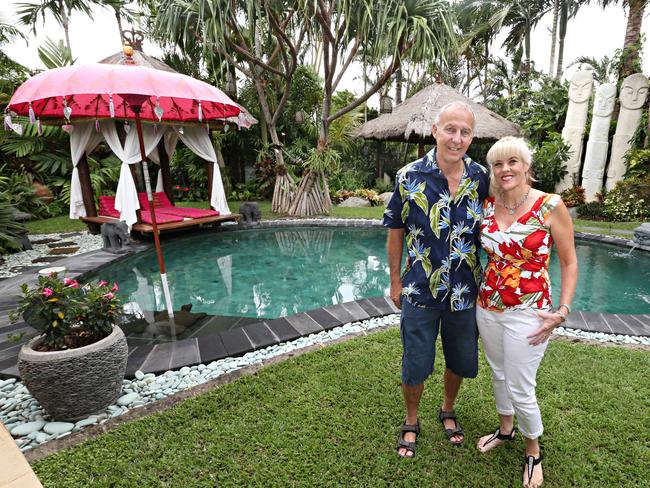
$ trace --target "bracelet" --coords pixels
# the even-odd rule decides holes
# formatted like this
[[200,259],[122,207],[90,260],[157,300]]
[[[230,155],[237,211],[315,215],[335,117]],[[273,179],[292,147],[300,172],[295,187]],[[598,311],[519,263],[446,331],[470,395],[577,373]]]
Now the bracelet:
[[567,314],[565,314],[558,310],[557,311],[556,309],[555,314],[559,315],[562,319],[560,323],[561,323],[565,322],[567,318]]
[[561,307],[565,307],[567,310],[567,315],[571,313],[572,311],[572,310],[569,304],[563,303],[559,305],[557,309],[559,310]]

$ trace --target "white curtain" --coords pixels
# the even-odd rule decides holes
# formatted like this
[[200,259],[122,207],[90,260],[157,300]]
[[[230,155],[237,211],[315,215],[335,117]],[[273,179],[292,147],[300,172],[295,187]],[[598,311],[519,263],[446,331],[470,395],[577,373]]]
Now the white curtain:
[[[122,163],[115,201],[115,207],[120,213],[120,220],[125,221],[130,228],[137,220],[136,210],[140,208],[137,196],[137,190],[128,165],[140,162],[141,158],[137,133],[134,125],[128,133],[123,148],[120,143],[114,121],[110,120],[100,123],[103,135],[109,146]],[[154,131],[153,125],[143,125],[143,136],[146,154],[150,154],[159,142],[163,131]]]
[[227,215],[231,213],[228,206],[226,198],[217,157],[208,132],[202,127],[185,127],[182,134],[177,128],[174,128],[180,139],[187,147],[201,158],[213,163],[213,174],[210,203],[212,207],[223,215]]
[[[170,127],[165,127],[159,130],[163,130],[163,138],[165,150],[169,161],[172,159],[178,140],[178,134]],[[164,190],[162,175],[162,171],[158,171],[158,174],[155,192],[163,192]],[[160,165],[160,159],[158,149],[157,147],[148,155],[151,160]]]
[[89,154],[97,145],[101,141],[102,137],[101,133],[96,132],[94,123],[84,123],[82,124],[75,124],[70,136],[71,158],[73,166],[70,194],[70,210],[69,215],[70,219],[78,219],[87,215],[84,204],[83,199],[80,180],[77,166],[84,153]]

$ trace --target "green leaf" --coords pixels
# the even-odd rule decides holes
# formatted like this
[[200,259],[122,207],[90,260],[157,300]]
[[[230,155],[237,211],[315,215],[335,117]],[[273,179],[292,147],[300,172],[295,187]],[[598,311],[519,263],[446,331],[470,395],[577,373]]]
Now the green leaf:
[[440,202],[438,202],[432,206],[431,211],[429,216],[431,229],[436,237],[440,239],[440,230],[439,226],[440,222],[441,208]]
[[412,195],[415,202],[422,210],[425,214],[425,215],[428,214],[428,203],[426,197],[423,193],[417,192]]
[[402,209],[401,216],[402,222],[405,223],[410,209],[410,206],[408,200],[406,200]]
[[429,280],[429,285],[433,298],[437,297],[439,291],[438,289],[441,279],[444,270],[442,266],[431,273]]

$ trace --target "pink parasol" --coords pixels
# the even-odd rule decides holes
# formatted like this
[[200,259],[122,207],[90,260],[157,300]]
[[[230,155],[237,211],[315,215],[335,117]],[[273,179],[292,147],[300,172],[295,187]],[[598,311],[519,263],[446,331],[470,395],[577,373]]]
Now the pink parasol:
[[140,118],[151,122],[192,123],[236,117],[240,112],[239,106],[220,90],[206,83],[178,73],[172,73],[141,66],[125,65],[93,64],[81,66],[72,66],[48,70],[30,78],[17,89],[7,107],[18,114],[40,119],[115,118],[136,119],[132,104],[124,98],[128,95],[142,95]]
[[127,60],[125,65],[96,64],[81,66],[71,66],[49,70],[28,79],[17,89],[6,109],[28,117],[32,123],[43,120],[49,122],[69,122],[81,119],[104,119],[108,118],[135,119],[139,142],[145,184],[151,215],[154,239],[165,297],[170,321],[173,321],[173,309],[159,237],[148,168],[141,123],[141,119],[164,123],[198,123],[237,117],[241,110],[239,106],[218,89],[206,83],[178,73],[172,73],[141,66],[135,66],[131,58],[132,50],[128,46],[125,50]]

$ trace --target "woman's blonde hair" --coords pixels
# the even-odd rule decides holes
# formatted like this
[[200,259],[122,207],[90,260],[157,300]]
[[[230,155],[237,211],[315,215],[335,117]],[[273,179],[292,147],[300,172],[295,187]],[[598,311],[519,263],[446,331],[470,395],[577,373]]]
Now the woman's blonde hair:
[[504,160],[511,157],[516,157],[528,166],[527,175],[527,183],[532,186],[532,183],[536,181],[533,176],[532,171],[532,152],[529,145],[523,138],[510,136],[506,136],[498,140],[489,150],[486,157],[490,171],[490,194],[494,195],[496,192],[495,180],[492,168],[493,163],[498,160]]

